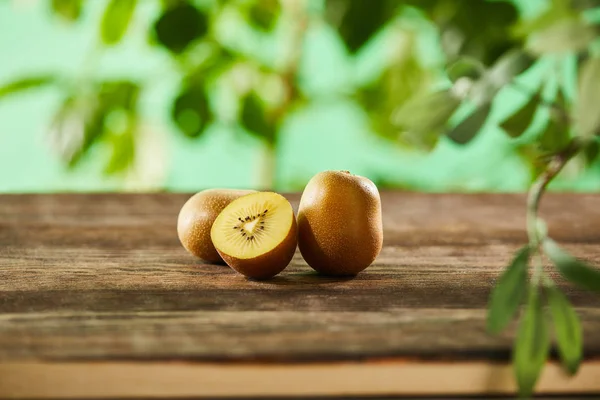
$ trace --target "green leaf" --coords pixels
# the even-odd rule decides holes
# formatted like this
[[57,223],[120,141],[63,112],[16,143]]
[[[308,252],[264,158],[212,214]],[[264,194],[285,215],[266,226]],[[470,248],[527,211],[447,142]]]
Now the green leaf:
[[529,55],[521,50],[517,49],[513,49],[502,55],[490,70],[487,79],[493,82],[496,87],[501,88],[512,81],[512,79],[527,70],[532,65],[535,60]]
[[513,350],[513,365],[515,376],[519,389],[519,394],[523,397],[530,397],[534,390],[537,381],[546,362],[548,356],[550,345],[550,341],[547,323],[545,317],[538,289],[534,287],[529,287],[529,296],[527,307],[520,321]]
[[548,238],[543,243],[543,247],[545,252],[555,265],[560,273],[564,278],[580,287],[596,292],[600,292],[600,272],[583,262],[576,259],[563,250],[552,240]]
[[515,28],[515,35],[526,37],[549,28],[564,20],[577,17],[577,13],[571,7],[573,0],[555,0],[550,2],[543,12],[533,18],[522,19]]
[[48,133],[50,145],[62,160],[70,167],[76,166],[82,157],[96,140],[100,137],[103,131],[104,122],[104,110],[98,106],[98,102],[95,95],[85,96],[80,94],[78,97],[72,96],[65,99],[59,109],[54,116]]
[[117,174],[128,170],[134,162],[135,154],[135,138],[133,129],[129,129],[122,132],[111,133],[106,140],[109,142],[111,149],[111,155],[105,167],[104,172],[105,174],[110,175]]
[[133,82],[124,80],[117,80],[113,81],[105,81],[100,84],[98,88],[98,98],[100,103],[99,106],[107,110],[120,108],[128,110],[134,109],[137,105],[140,89],[139,85]]
[[600,2],[597,0],[571,0],[571,4],[573,8],[581,10],[586,10],[595,8],[600,7]]
[[540,134],[539,139],[540,148],[544,151],[552,154],[564,149],[569,145],[571,139],[568,127],[557,122],[555,118],[551,117],[548,122],[543,132]]
[[584,148],[584,152],[583,154],[585,159],[586,165],[590,166],[591,165],[598,159],[598,155],[600,155],[600,144],[596,141],[594,141],[590,143]]
[[583,343],[581,323],[577,314],[564,294],[559,289],[554,286],[546,287],[546,293],[551,312],[558,349],[563,365],[569,375],[574,375],[578,370],[583,354]]
[[516,255],[510,264],[502,274],[491,293],[489,303],[487,318],[487,328],[489,332],[497,334],[503,330],[513,318],[519,307],[527,288],[527,274],[530,251],[529,247],[525,246],[516,253]]
[[473,80],[477,80],[481,78],[486,69],[484,65],[478,60],[466,57],[462,57],[457,60],[451,64],[447,67],[447,73],[449,78],[452,82],[456,82],[459,79],[465,77]]
[[597,36],[595,28],[580,18],[570,18],[561,20],[546,29],[537,32],[530,37],[527,44],[528,49],[537,54],[559,53],[574,52],[585,50]]
[[512,115],[501,123],[500,126],[510,137],[515,138],[521,136],[531,124],[539,105],[540,99],[540,92],[538,91],[519,109]]
[[276,137],[276,128],[273,123],[269,121],[265,107],[262,101],[255,93],[252,92],[243,98],[241,110],[240,121],[242,125],[246,130],[264,140],[270,144],[274,144]]
[[347,48],[351,53],[355,53],[380,29],[394,16],[394,2],[385,0],[370,1],[326,0],[326,18],[332,25],[338,28],[339,33]]
[[186,2],[181,2],[170,8],[167,8],[154,24],[154,33],[158,42],[173,53],[181,53],[194,41],[200,38],[206,34],[208,30],[208,20],[207,16],[194,6]]
[[517,76],[526,70],[531,66],[533,61],[531,57],[525,53],[519,50],[510,50],[502,55],[498,60],[491,68],[487,70],[479,80],[475,81],[469,91],[468,96],[474,103],[481,106],[491,102],[498,92],[509,83]]
[[532,183],[542,172],[546,170],[548,160],[544,157],[544,153],[539,147],[538,143],[526,143],[516,146],[516,153],[522,160],[528,169],[531,179],[530,183]]
[[0,100],[5,97],[9,95],[16,94],[23,91],[54,83],[58,80],[55,76],[49,75],[42,75],[44,76],[22,78],[8,83],[0,87]]
[[[431,79],[430,72],[420,64],[416,58],[415,39],[412,35],[408,35],[405,44],[403,56],[395,59],[393,61],[378,79],[367,87],[359,89],[358,100],[366,111],[370,120],[371,126],[375,133],[389,140],[397,142],[400,133],[397,124],[399,118],[397,114],[402,114],[402,119],[405,114],[401,111],[405,105],[418,98],[422,98],[424,93],[430,93]],[[437,135],[427,138],[419,133],[419,140],[425,139],[426,146],[433,145],[437,142]],[[419,118],[412,118],[413,122]]]
[[484,124],[491,110],[491,104],[485,104],[477,109],[455,127],[447,133],[447,136],[455,142],[459,144],[465,144],[471,141],[478,133]]
[[101,23],[101,37],[104,44],[109,45],[113,45],[119,42],[126,32],[135,9],[136,4],[136,0],[110,0],[104,12]]
[[407,3],[424,11],[437,26],[441,33],[441,42],[442,48],[450,60],[460,56],[468,56],[482,61],[484,65],[491,65],[502,54],[508,49],[516,46],[520,47],[520,39],[511,34],[512,25],[518,21],[519,14],[513,2],[472,0],[464,1],[440,1],[406,0],[401,3]]
[[[122,80],[115,81],[105,81],[95,84],[93,93],[84,95],[80,94],[67,99],[54,119],[52,133],[54,140],[60,143],[68,143],[68,146],[59,146],[59,153],[68,166],[72,168],[76,167],[89,152],[93,145],[104,139],[107,134],[121,133],[127,129],[133,129],[129,126],[135,119],[140,87],[133,82]],[[119,121],[126,121],[126,123],[119,123]],[[122,129],[115,129],[115,127],[122,127]]]
[[177,96],[173,104],[171,111],[171,117],[176,124],[180,131],[189,137],[198,137],[203,133],[213,117],[209,105],[208,97],[205,88],[201,83],[197,83],[190,86],[184,87]]
[[78,19],[81,13],[82,5],[82,0],[52,0],[52,8],[53,12],[61,17],[66,20],[72,22]]
[[586,60],[581,67],[579,79],[578,95],[575,116],[576,126],[580,134],[584,136],[596,135],[600,134],[600,112],[598,112],[598,106],[600,103],[600,57],[593,57]]
[[420,148],[429,149],[435,145],[440,135],[444,133],[449,119],[461,103],[448,89],[436,92],[418,96],[408,101],[398,110],[392,114],[392,123],[399,128],[402,133],[402,138],[406,140],[409,144],[414,145]]
[[247,15],[248,19],[252,25],[262,31],[267,32],[271,31],[275,26],[281,10],[280,0],[255,0],[250,6],[247,11]]

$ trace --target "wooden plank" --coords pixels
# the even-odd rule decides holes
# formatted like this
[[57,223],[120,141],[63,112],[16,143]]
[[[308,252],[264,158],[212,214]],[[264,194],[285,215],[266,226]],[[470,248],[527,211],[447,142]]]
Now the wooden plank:
[[[394,360],[372,360],[365,362],[298,364],[261,364],[184,363],[137,363],[127,362],[79,363],[18,363],[0,364],[0,394],[12,398],[163,398],[234,397],[239,396],[257,398],[295,398],[343,396],[343,398],[362,396],[372,399],[376,396],[439,396],[510,395],[515,392],[512,370],[508,365],[482,362],[426,362],[417,364]],[[573,400],[575,394],[583,395],[598,392],[600,371],[600,362],[585,362],[576,377],[568,379],[557,364],[548,364],[539,380],[537,394],[568,395]]]
[[[510,379],[496,387],[497,376],[506,376],[514,325],[500,337],[489,336],[484,330],[485,312],[489,290],[514,251],[525,243],[523,195],[431,195],[400,193],[383,193],[385,247],[373,266],[353,279],[325,278],[312,273],[298,252],[288,269],[270,282],[252,282],[221,265],[205,265],[187,254],[179,244],[175,231],[176,214],[188,195],[0,195],[0,396],[82,396],[81,390],[88,389],[87,395],[130,396],[135,388],[116,378],[115,392],[100,387],[117,372],[137,376],[151,388],[163,383],[156,395],[237,395],[236,389],[219,378],[234,380],[257,378],[245,383],[258,395],[305,394],[303,386],[294,383],[299,375],[319,381],[312,394],[344,393],[343,382],[360,382],[359,376],[366,376],[362,389],[347,387],[351,395],[508,393],[513,390]],[[542,204],[551,234],[575,255],[600,265],[600,195],[552,194]],[[558,280],[582,315],[586,345],[584,373],[574,381],[556,378],[556,367],[550,367],[541,387],[545,393],[600,391],[600,297],[577,290]],[[460,372],[445,385],[429,385],[411,374],[427,374],[429,381],[442,382],[449,370]],[[401,374],[384,385],[374,372],[381,368],[380,374]],[[279,370],[273,391],[269,369]],[[204,378],[186,384],[185,379],[200,372]],[[26,383],[38,378],[44,383],[36,389]],[[297,207],[299,195],[290,195],[293,206]],[[317,379],[316,371],[325,371],[327,378]],[[170,377],[168,385],[158,377],[163,373]],[[344,370],[357,379],[341,377]],[[79,383],[65,379],[73,374]]]
[[[487,335],[484,329],[484,311],[467,309],[438,309],[400,309],[396,311],[349,312],[345,311],[253,311],[109,312],[58,312],[7,314],[0,318],[0,358],[5,361],[63,360],[101,360],[105,359],[134,360],[244,361],[255,360],[291,362],[355,360],[377,357],[400,357],[425,360],[487,360],[504,361],[509,358],[512,329],[499,337]],[[586,359],[600,358],[600,346],[597,333],[600,329],[600,309],[579,309],[585,327]]]

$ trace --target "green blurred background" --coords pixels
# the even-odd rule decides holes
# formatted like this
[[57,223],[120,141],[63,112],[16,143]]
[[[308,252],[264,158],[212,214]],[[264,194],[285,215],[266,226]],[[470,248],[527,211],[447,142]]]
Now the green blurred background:
[[[443,135],[428,152],[400,144],[375,132],[369,118],[369,109],[362,106],[347,89],[381,75],[391,43],[398,40],[391,29],[382,26],[359,51],[349,51],[334,27],[324,19],[324,2],[309,0],[306,4],[307,23],[296,72],[303,99],[287,111],[278,128],[278,140],[274,146],[227,117],[228,104],[236,102],[215,91],[224,117],[214,118],[197,138],[180,133],[171,115],[172,104],[181,84],[182,66],[171,53],[148,41],[148,32],[166,6],[161,1],[139,0],[125,34],[117,45],[102,46],[98,31],[108,2],[104,0],[85,0],[79,17],[73,23],[55,14],[49,1],[22,0],[0,2],[0,84],[24,77],[50,73],[73,79],[133,80],[144,87],[139,96],[135,156],[117,173],[107,173],[105,166],[116,145],[98,140],[72,168],[51,146],[47,132],[65,97],[65,90],[53,84],[0,98],[0,192],[111,191],[160,190],[175,191],[193,191],[210,187],[271,187],[283,191],[300,190],[312,175],[325,169],[344,169],[370,178],[381,187],[428,191],[525,191],[532,179],[530,166],[515,147],[535,135],[535,126],[516,139],[507,136],[498,125],[527,100],[526,94],[510,86],[503,87],[493,99],[491,112],[480,132],[470,143],[461,146]],[[266,64],[276,61],[286,44],[286,20],[281,18],[271,32],[263,32],[232,14],[221,19],[216,30],[220,42]],[[544,93],[554,93],[559,83],[572,98],[576,89],[576,54],[541,54],[529,69],[517,78],[522,85],[535,89],[544,83]],[[424,69],[441,70],[447,59],[440,43],[440,30],[413,9],[406,9],[399,13],[394,23],[414,33],[416,59]],[[568,168],[552,185],[552,189],[586,191],[600,190],[600,169],[596,161],[588,169]],[[549,0],[512,1],[522,20],[535,18],[549,8]],[[537,114],[532,125],[543,125],[548,116]],[[560,78],[551,78],[547,73],[560,64]],[[462,105],[452,121],[469,111],[469,105]],[[211,10],[210,1],[196,2],[201,10]],[[441,74],[431,86],[442,85],[449,80]],[[226,80],[245,79],[241,72],[240,77],[228,76]]]

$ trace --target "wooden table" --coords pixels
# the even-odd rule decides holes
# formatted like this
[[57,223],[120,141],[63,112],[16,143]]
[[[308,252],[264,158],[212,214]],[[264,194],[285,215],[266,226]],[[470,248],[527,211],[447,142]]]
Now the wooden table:
[[[514,326],[499,338],[484,332],[485,307],[491,286],[516,249],[525,243],[523,195],[438,195],[383,193],[385,245],[375,264],[354,279],[323,278],[311,272],[298,253],[283,274],[268,282],[251,282],[222,265],[204,265],[186,253],[179,244],[175,230],[177,212],[188,196],[167,194],[135,195],[0,195],[0,397],[121,397],[343,395],[438,395],[509,394],[515,390],[508,362]],[[548,218],[550,234],[574,254],[600,265],[600,195],[554,195],[547,196],[541,209]],[[541,393],[584,393],[600,391],[600,297],[568,288],[569,296],[583,317],[585,334],[585,363],[576,378],[567,379],[554,361],[547,365],[538,387]],[[295,208],[300,197],[290,195]]]

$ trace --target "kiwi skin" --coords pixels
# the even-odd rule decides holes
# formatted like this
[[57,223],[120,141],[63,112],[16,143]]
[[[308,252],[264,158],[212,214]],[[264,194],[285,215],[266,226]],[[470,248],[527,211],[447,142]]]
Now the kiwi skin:
[[178,236],[181,243],[186,250],[193,255],[211,263],[223,263],[223,260],[213,245],[210,235],[211,228],[216,218],[225,207],[234,200],[244,195],[256,192],[251,190],[221,189],[209,189],[197,193],[187,200],[181,209],[178,217],[177,228]]
[[283,241],[270,251],[257,257],[249,259],[241,259],[231,256],[219,251],[219,253],[225,262],[233,269],[239,273],[249,278],[256,280],[263,280],[270,279],[284,270],[289,264],[292,259],[297,247],[297,224],[295,218],[292,218],[292,226]]
[[324,171],[314,176],[307,185],[301,197],[298,214],[298,244],[302,256],[311,267],[320,273],[333,276],[350,276],[355,275],[367,268],[376,258],[381,250],[383,242],[383,230],[380,195],[374,183],[367,178],[351,174],[347,171]]

